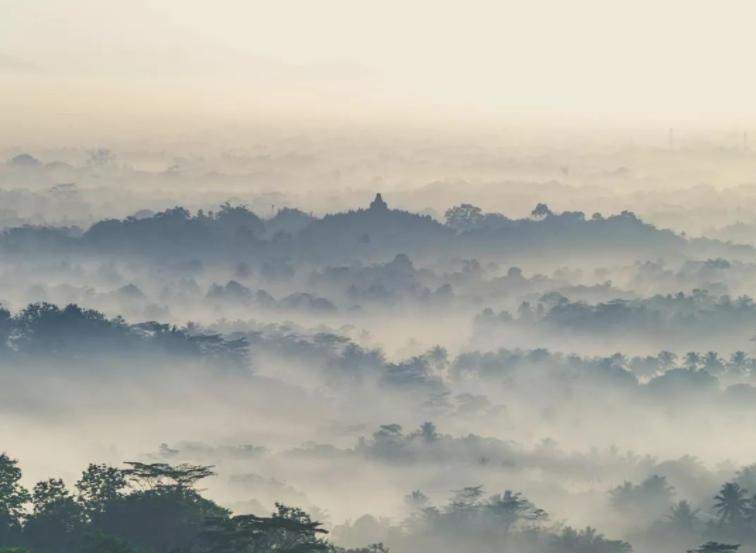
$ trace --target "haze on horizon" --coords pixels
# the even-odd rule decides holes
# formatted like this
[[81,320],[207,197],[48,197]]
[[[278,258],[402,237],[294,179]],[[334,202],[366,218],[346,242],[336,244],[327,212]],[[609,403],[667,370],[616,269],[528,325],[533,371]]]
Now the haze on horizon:
[[756,553],[756,146],[756,78],[752,68],[754,5],[746,2],[480,1],[0,0],[0,553]]
[[733,1],[723,6],[702,2],[644,0],[628,3],[582,0],[574,1],[435,2],[430,0],[369,2],[331,0],[316,2],[223,0],[211,3],[195,0],[81,2],[74,0],[3,1],[0,22],[0,86],[3,98],[2,123],[7,132],[28,136],[31,128],[63,137],[76,126],[116,139],[125,131],[148,133],[147,122],[159,121],[178,129],[226,124],[313,122],[339,124],[422,122],[426,124],[507,122],[578,127],[647,126],[664,129],[672,125],[745,129],[756,124],[756,77],[751,69],[756,40],[750,28],[756,9],[751,2]]

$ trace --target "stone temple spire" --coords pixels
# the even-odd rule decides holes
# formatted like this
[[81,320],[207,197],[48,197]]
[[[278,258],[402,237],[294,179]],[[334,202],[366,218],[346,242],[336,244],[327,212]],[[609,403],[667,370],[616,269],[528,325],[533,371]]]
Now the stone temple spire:
[[388,208],[386,202],[382,198],[381,193],[377,193],[375,198],[370,205],[370,210],[378,211],[381,210],[387,210]]

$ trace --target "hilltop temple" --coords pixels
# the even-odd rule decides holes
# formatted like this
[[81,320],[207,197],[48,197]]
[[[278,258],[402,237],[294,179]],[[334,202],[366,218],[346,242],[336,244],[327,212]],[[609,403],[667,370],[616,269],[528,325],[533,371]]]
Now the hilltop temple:
[[381,193],[377,193],[375,199],[371,203],[369,209],[375,211],[387,210],[388,208],[386,202],[382,198]]

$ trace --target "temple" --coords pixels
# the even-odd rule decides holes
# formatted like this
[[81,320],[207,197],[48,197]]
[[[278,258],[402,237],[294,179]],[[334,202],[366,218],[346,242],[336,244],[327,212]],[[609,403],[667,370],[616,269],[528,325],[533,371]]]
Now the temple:
[[374,211],[383,210],[387,210],[388,208],[386,202],[382,198],[381,193],[377,193],[375,198],[370,205],[370,210],[376,210]]

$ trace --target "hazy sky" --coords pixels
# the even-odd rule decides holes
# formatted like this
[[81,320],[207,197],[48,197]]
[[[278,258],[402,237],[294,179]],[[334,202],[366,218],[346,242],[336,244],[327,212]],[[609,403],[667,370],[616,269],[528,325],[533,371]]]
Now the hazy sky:
[[422,117],[606,120],[753,122],[756,118],[756,72],[752,71],[756,40],[752,27],[756,11],[753,2],[562,0],[493,1],[391,0],[274,0],[0,0],[0,88],[10,109],[4,114],[12,121],[34,123],[43,116],[78,117],[195,114],[253,115],[275,107],[276,113],[359,116],[409,113]]

